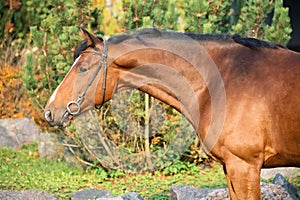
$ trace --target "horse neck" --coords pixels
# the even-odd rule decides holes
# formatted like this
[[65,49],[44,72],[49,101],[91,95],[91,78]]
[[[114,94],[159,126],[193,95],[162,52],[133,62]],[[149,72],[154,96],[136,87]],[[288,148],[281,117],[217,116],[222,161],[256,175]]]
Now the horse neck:
[[[206,57],[208,52],[204,51],[192,55],[195,52],[190,52],[192,56],[188,58],[184,55],[184,56],[176,54],[176,53],[156,48],[144,48],[127,54],[123,57],[118,58],[124,63],[118,63],[119,67],[121,64],[123,72],[119,82],[118,87],[134,87],[170,105],[182,113],[192,124],[195,128],[199,126],[199,114],[201,108],[201,114],[206,111],[209,112],[209,108],[206,106],[210,104],[209,92],[206,85],[209,83],[210,76],[216,75],[211,73],[205,69],[210,67],[212,60]],[[205,106],[206,110],[202,110]]]

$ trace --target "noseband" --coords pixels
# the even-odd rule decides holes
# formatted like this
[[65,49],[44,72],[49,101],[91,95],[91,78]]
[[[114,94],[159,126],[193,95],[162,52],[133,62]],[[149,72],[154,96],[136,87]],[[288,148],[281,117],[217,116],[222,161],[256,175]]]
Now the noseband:
[[[85,87],[81,94],[78,97],[76,101],[70,101],[67,105],[64,116],[63,115],[63,120],[67,118],[70,114],[72,116],[77,115],[79,114],[81,110],[80,105],[83,103],[84,99],[85,96],[88,89],[92,84],[97,76],[103,65],[104,68],[103,77],[103,78],[102,99],[102,101],[100,105],[95,105],[96,108],[101,108],[102,104],[103,105],[105,98],[106,86],[107,66],[107,57],[108,45],[106,40],[103,40],[104,44],[104,48],[103,52],[94,51],[88,50],[82,52],[85,53],[90,53],[101,56],[101,59],[98,65],[96,70],[86,86]],[[74,111],[71,110],[71,106],[78,108]]]

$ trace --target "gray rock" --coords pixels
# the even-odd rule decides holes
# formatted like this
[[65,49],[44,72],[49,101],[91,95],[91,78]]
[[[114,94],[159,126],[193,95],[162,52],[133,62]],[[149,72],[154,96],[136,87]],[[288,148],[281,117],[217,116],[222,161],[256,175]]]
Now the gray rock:
[[0,146],[12,148],[10,149],[17,149],[18,145],[19,146],[16,139],[12,136],[8,134],[7,129],[1,126],[0,127]]
[[22,144],[29,142],[34,142],[38,141],[39,135],[40,130],[39,129],[32,121],[26,118],[22,118],[20,119],[0,119],[0,146],[3,146],[15,149],[19,148]]
[[41,133],[40,136],[38,143],[38,150],[40,157],[42,157],[48,159],[62,159],[65,151],[64,147],[59,140],[56,134],[54,133]]
[[105,199],[112,197],[112,195],[110,191],[94,189],[87,189],[89,190],[84,190],[76,192],[71,195],[71,200],[86,200],[90,199],[92,200],[97,199],[101,198],[100,199],[104,198]]
[[98,198],[95,200],[144,200],[139,194],[134,192],[130,192],[130,193],[120,195],[111,197],[104,197]]
[[228,191],[226,188],[214,189],[197,188],[192,186],[172,186],[171,189],[171,199],[174,200],[192,200],[199,199],[197,200],[212,199],[229,199]]
[[261,185],[261,189],[262,197],[263,200],[270,200],[268,199],[277,200],[293,200],[293,199],[289,194],[282,186],[273,184],[263,183],[262,181]]
[[40,135],[38,143],[38,148],[39,156],[48,159],[60,160],[64,160],[69,164],[78,167],[78,168],[82,168],[81,164],[71,152],[63,145],[62,140],[58,134],[54,133],[45,133],[41,132]]
[[204,199],[207,200],[228,200],[230,199],[228,189],[226,188],[219,188],[221,189],[216,189],[210,190],[210,191],[205,198],[201,198],[204,200]]
[[[229,194],[227,188],[213,189],[207,189],[197,188],[190,186],[172,186],[171,189],[171,199],[174,200],[230,200]],[[261,191],[263,200],[297,200],[297,189],[281,176],[278,175],[278,177],[274,183],[274,184],[265,183],[261,182]]]
[[277,173],[273,181],[273,184],[282,186],[285,190],[291,197],[293,199],[300,199],[298,198],[297,197],[297,190],[296,186],[293,185],[286,180],[283,176],[284,175]]
[[33,200],[31,199],[38,200],[58,200],[59,198],[57,195],[49,194],[42,191],[36,190],[28,190],[19,192],[6,190],[2,190],[4,191],[0,191],[0,199],[3,200]]
[[106,197],[98,198],[95,200],[122,200],[124,199],[120,196],[116,196],[114,197]]
[[144,200],[138,193],[134,192],[131,192],[123,195],[119,195],[121,196],[123,200]]
[[84,190],[73,193],[71,197],[71,200],[89,200],[87,199],[96,200],[143,200],[143,199],[138,193],[132,192],[129,193],[116,196],[112,196],[111,192],[110,191],[94,189],[87,189],[89,190]]

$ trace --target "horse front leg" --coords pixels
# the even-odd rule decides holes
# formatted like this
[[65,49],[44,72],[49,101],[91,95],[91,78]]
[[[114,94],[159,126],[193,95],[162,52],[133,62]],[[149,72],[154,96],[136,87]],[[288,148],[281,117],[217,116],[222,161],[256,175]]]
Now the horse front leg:
[[230,196],[231,200],[259,200],[261,199],[260,184],[260,173],[261,167],[260,165],[250,164],[242,160],[236,161],[238,160],[232,161],[229,161],[223,165]]

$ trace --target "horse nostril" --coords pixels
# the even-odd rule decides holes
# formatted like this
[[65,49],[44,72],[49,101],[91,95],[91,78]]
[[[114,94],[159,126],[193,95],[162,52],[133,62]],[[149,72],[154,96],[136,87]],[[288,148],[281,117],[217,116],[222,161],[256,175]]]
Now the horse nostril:
[[51,111],[49,110],[47,110],[44,115],[46,121],[48,122],[52,122],[53,120],[53,116]]

